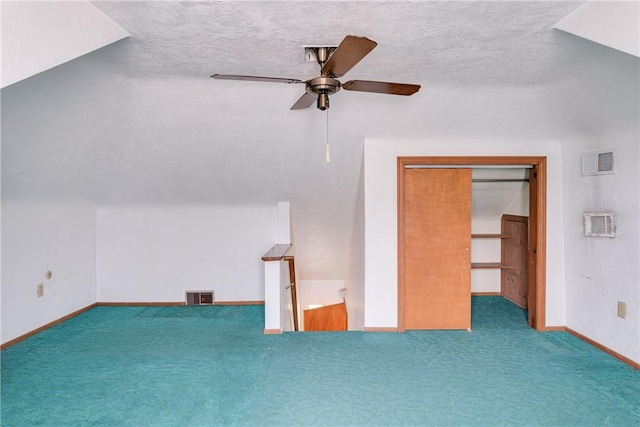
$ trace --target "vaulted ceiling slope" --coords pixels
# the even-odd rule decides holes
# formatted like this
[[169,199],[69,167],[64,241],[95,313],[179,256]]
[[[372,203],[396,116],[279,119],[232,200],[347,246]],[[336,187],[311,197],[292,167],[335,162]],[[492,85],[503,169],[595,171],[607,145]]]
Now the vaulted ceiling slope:
[[1,87],[7,86],[59,65],[129,36],[127,32],[89,2],[23,2],[7,1],[1,4],[2,20],[2,64]]
[[[367,138],[419,138],[510,139],[516,144],[530,144],[539,139],[559,139],[633,121],[636,100],[628,86],[637,87],[637,58],[550,28],[581,5],[578,1],[453,2],[201,1],[91,2],[132,36],[2,89],[2,198],[83,197],[101,204],[127,205],[164,204],[199,205],[217,204],[236,205],[290,201],[301,279],[343,279],[349,250],[364,142]],[[409,98],[366,93],[340,92],[332,96],[328,115],[313,108],[290,112],[289,107],[303,94],[300,85],[212,80],[211,73],[242,74],[308,79],[318,74],[317,64],[305,62],[302,45],[335,45],[347,34],[366,36],[378,42],[378,47],[348,73],[347,78],[420,83],[423,89]],[[331,147],[332,163],[325,163],[324,147],[328,137]]]
[[608,2],[592,1],[584,4],[559,22],[553,27],[558,29],[635,56],[640,56],[640,39],[639,28],[640,2],[636,1]]

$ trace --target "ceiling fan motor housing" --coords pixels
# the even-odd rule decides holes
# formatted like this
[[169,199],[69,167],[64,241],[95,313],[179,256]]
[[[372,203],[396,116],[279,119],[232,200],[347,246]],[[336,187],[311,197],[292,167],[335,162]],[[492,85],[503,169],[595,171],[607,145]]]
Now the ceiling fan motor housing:
[[333,78],[327,77],[317,77],[307,81],[305,84],[306,86],[306,91],[317,94],[326,94],[330,95],[339,91],[341,87],[341,83],[337,80]]
[[309,80],[305,83],[306,91],[310,93],[318,94],[317,103],[317,108],[323,111],[329,108],[329,95],[338,92],[342,86],[339,81],[330,77],[317,77]]

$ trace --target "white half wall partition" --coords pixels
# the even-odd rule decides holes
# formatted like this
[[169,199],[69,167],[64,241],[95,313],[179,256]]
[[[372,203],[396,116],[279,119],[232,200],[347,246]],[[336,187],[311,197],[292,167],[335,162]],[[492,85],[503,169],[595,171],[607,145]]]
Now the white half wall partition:
[[397,297],[398,290],[397,215],[397,157],[403,156],[547,156],[547,213],[546,326],[565,325],[565,300],[563,234],[561,152],[559,142],[552,140],[540,140],[518,143],[511,139],[466,140],[445,139],[419,139],[405,140],[383,139],[366,139],[364,145],[365,263],[364,328],[394,328],[398,326]]
[[292,317],[294,308],[291,303],[291,278],[289,274],[289,263],[283,260],[284,255],[292,256],[291,239],[290,202],[278,202],[277,207],[277,239],[268,248],[278,246],[284,249],[274,251],[273,256],[268,258],[267,254],[263,257],[264,267],[265,323],[264,334],[277,334],[287,331],[294,330]]
[[264,268],[265,322],[264,329],[265,333],[276,334],[282,332],[281,322],[282,300],[280,289],[281,289],[281,261],[264,261]]

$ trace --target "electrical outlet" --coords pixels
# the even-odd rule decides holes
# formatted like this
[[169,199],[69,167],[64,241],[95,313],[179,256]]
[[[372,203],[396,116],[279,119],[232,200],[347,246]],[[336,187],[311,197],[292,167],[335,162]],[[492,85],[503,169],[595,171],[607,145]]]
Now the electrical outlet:
[[626,303],[621,301],[618,301],[617,310],[617,316],[623,319],[626,318]]
[[37,287],[37,297],[43,297],[44,295],[44,284],[38,284]]

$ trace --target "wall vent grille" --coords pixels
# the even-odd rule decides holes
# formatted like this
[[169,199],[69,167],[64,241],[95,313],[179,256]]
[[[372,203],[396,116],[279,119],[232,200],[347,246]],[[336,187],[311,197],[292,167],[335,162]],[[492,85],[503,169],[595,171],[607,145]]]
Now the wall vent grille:
[[214,291],[211,290],[207,291],[185,291],[185,305],[214,305]]
[[589,176],[611,174],[615,174],[615,153],[611,148],[606,150],[601,150],[583,153],[582,158],[582,176]]
[[584,219],[583,223],[584,231],[584,235],[590,237],[607,237],[611,238],[615,237],[615,214],[612,212],[589,212],[584,214]]

